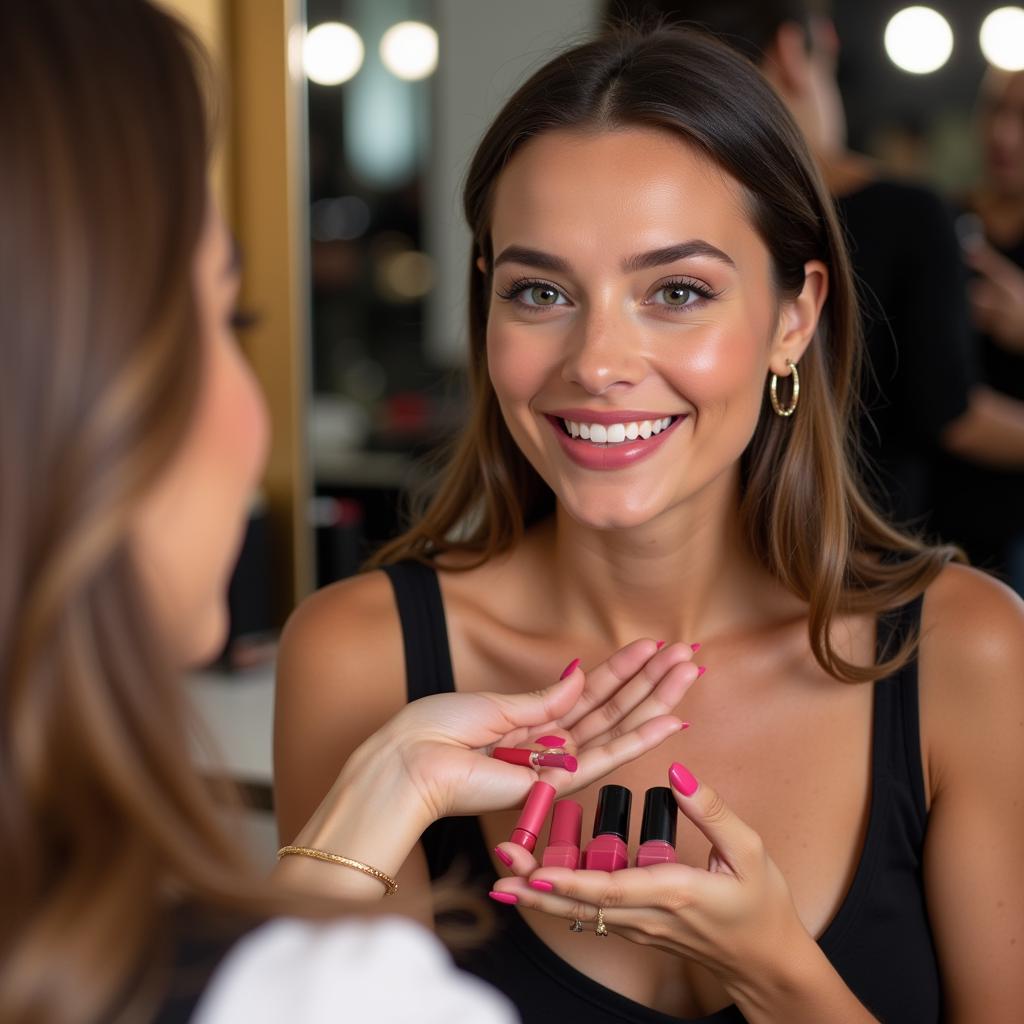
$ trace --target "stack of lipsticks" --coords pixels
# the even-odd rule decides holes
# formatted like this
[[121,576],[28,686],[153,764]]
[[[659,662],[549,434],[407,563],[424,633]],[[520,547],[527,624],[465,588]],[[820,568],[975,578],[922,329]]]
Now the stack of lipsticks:
[[[554,803],[548,844],[543,853],[542,865],[573,868],[581,867],[582,806],[570,798],[554,802],[555,788],[539,780],[532,788],[510,840],[533,852],[544,823]],[[630,866],[627,846],[632,798],[631,790],[618,785],[606,785],[600,790],[592,837],[582,854],[582,867],[611,872]],[[676,862],[675,845],[678,807],[671,791],[668,787],[654,787],[646,790],[639,846],[633,866]]]

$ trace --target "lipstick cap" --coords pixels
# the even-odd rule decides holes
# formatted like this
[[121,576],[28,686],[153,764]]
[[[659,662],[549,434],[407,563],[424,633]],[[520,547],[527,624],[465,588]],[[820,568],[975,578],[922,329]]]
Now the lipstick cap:
[[549,784],[538,780],[532,786],[516,825],[517,829],[525,830],[536,837],[541,832],[548,814],[552,806],[556,792],[555,788]]
[[631,801],[631,792],[627,787],[610,784],[602,787],[599,794],[593,833],[594,837],[604,834],[613,834],[626,841],[628,836]]
[[549,835],[548,846],[558,844],[579,847],[581,839],[582,807],[578,802],[570,799],[563,799],[555,803]]
[[645,795],[640,840],[641,844],[650,840],[661,840],[675,847],[678,811],[678,806],[671,790],[666,787],[654,787],[647,790]]

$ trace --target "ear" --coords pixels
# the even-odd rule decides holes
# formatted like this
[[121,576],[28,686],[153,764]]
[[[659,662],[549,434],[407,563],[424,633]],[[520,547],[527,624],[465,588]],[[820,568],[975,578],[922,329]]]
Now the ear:
[[476,262],[476,266],[481,273],[486,277],[488,272],[488,263],[482,255],[477,257]]
[[811,70],[811,55],[809,51],[807,33],[802,25],[788,21],[780,25],[770,45],[765,51],[766,75],[784,96],[802,97],[810,88]]
[[770,371],[780,376],[787,376],[790,372],[787,363],[798,363],[813,338],[828,291],[828,269],[821,260],[807,261],[804,267],[805,278],[800,293],[792,299],[787,299],[781,304],[778,329],[772,345],[769,361]]

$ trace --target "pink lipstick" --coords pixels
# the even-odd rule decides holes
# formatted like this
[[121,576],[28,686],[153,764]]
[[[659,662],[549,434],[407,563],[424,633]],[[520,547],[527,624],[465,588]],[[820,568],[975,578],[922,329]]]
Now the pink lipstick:
[[642,867],[659,863],[677,863],[675,848],[678,808],[671,790],[666,787],[654,787],[647,790],[645,796],[640,838],[641,844],[636,854],[635,866]]
[[600,789],[595,819],[593,837],[584,854],[584,867],[591,870],[615,871],[628,867],[626,840],[628,836],[631,801],[630,789],[616,785],[606,785]]
[[557,802],[554,806],[548,843],[543,854],[542,866],[551,866],[575,869],[579,866],[582,818],[582,808],[579,803],[570,799],[564,799]]
[[507,748],[499,747],[494,749],[491,756],[506,763],[535,767],[550,767],[561,768],[570,772],[576,772],[578,765],[577,759],[573,755],[533,751],[521,748]]
[[555,788],[549,784],[538,780],[532,786],[520,816],[510,836],[509,841],[520,845],[532,853],[535,848],[538,836],[551,809],[556,792]]

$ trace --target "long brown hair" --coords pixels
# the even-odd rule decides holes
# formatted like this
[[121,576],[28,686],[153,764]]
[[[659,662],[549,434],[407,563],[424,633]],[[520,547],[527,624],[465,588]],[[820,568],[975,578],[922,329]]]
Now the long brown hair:
[[207,113],[200,48],[178,22],[142,0],[33,0],[0,4],[0,341],[0,901],[0,1019],[6,1022],[84,1022],[130,1004],[131,983],[166,923],[169,887],[212,904],[242,906],[252,872],[223,830],[221,808],[191,766],[186,708],[176,667],[151,625],[142,588],[125,537],[133,505],[166,467],[192,417],[199,388],[201,340],[192,288],[192,264],[206,215]]
[[957,552],[929,546],[888,526],[869,505],[856,478],[857,450],[851,425],[860,374],[860,328],[848,257],[830,198],[794,121],[751,63],[707,36],[678,28],[643,33],[625,29],[560,54],[534,74],[506,104],[478,146],[464,189],[464,211],[473,235],[469,266],[469,350],[470,416],[454,445],[438,489],[411,528],[377,553],[372,566],[408,558],[431,560],[446,553],[461,552],[460,567],[471,568],[514,546],[529,526],[552,513],[555,497],[515,444],[503,420],[489,377],[485,353],[490,274],[477,266],[478,256],[491,267],[490,213],[496,180],[517,149],[542,133],[558,130],[601,131],[643,126],[671,132],[720,166],[743,186],[752,221],[769,250],[779,299],[794,297],[802,288],[805,262],[820,258],[829,268],[830,289],[816,336],[800,361],[800,407],[789,420],[774,415],[766,398],[752,439],[741,460],[741,521],[754,554],[790,591],[808,603],[810,646],[823,669],[846,681],[870,680],[892,670],[911,656],[917,637],[876,666],[859,666],[841,658],[830,640],[830,627],[840,611],[876,612],[901,604],[922,592]]

